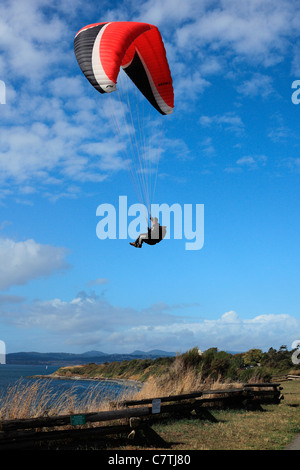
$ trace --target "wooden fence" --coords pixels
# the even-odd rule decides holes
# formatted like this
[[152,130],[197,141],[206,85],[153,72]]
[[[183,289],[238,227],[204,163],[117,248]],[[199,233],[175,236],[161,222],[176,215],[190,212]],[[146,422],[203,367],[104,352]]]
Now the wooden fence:
[[283,382],[286,381],[300,380],[300,375],[285,374],[287,375],[282,375],[274,376],[273,375],[272,380],[277,381]]
[[215,422],[217,421],[211,412],[214,408],[229,408],[262,409],[261,406],[265,404],[279,404],[283,397],[281,393],[282,388],[279,383],[254,383],[252,384],[245,384],[239,388],[200,391],[187,394],[137,400],[131,400],[110,403],[112,410],[73,415],[45,416],[26,419],[0,421],[0,450],[20,448],[37,448],[44,442],[56,441],[61,443],[73,441],[96,440],[105,436],[115,434],[126,434],[128,438],[137,438],[142,434],[145,442],[149,445],[155,445],[161,447],[169,447],[151,427],[153,423],[166,418],[178,419],[183,416],[194,416]]

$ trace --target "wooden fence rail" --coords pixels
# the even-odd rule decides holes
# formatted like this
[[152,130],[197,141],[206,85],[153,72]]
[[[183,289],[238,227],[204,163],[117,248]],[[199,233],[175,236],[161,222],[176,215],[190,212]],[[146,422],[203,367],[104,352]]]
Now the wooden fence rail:
[[300,375],[286,374],[285,375],[281,375],[275,376],[271,379],[274,380],[282,382],[287,381],[300,380]]
[[4,420],[0,421],[0,449],[12,449],[20,447],[32,447],[38,442],[55,440],[60,441],[75,439],[84,439],[89,438],[96,439],[102,436],[114,434],[130,433],[130,437],[134,436],[138,430],[143,430],[144,435],[148,436],[160,446],[169,447],[151,428],[152,423],[167,416],[174,418],[193,414],[201,418],[217,421],[211,413],[211,409],[228,407],[233,408],[239,407],[260,409],[262,404],[279,404],[283,397],[281,393],[282,388],[279,383],[268,383],[262,384],[256,383],[254,384],[245,384],[239,388],[200,391],[187,394],[137,400],[129,400],[111,403],[112,410],[73,415],[46,416],[24,419]]

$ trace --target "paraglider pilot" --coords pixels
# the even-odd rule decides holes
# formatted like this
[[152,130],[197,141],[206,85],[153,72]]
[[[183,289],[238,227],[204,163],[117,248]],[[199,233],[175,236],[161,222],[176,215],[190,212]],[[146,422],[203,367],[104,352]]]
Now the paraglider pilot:
[[152,223],[151,228],[149,227],[147,233],[143,233],[139,235],[135,242],[129,244],[138,248],[141,248],[143,243],[149,244],[150,245],[154,245],[160,242],[164,237],[166,233],[166,227],[160,225],[157,218],[155,216],[154,218],[150,216],[150,219]]

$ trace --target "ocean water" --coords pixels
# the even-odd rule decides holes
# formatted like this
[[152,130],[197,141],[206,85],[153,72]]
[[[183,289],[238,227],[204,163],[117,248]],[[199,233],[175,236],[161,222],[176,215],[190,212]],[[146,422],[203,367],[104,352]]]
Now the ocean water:
[[123,383],[108,381],[49,379],[31,378],[35,375],[47,375],[51,374],[57,370],[59,366],[22,365],[0,364],[0,405],[11,390],[17,390],[28,388],[38,381],[38,386],[45,391],[45,387],[49,395],[55,400],[59,400],[61,396],[69,396],[71,402],[82,402],[86,398],[90,396],[97,397],[98,400],[103,399],[114,400],[121,396],[125,391],[128,397],[137,389],[134,386]]
[[12,386],[21,380],[25,382],[28,380],[27,377],[35,375],[47,375],[53,373],[60,367],[56,366],[52,366],[26,365],[20,365],[0,364],[0,393],[6,390],[8,386]]

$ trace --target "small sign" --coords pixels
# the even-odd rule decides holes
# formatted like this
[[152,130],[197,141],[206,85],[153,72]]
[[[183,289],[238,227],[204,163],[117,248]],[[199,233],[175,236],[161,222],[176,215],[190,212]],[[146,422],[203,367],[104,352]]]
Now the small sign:
[[84,414],[79,414],[77,415],[73,415],[69,418],[71,418],[71,425],[81,425],[86,424],[86,418]]
[[153,399],[152,402],[152,414],[156,414],[161,412],[161,399]]

